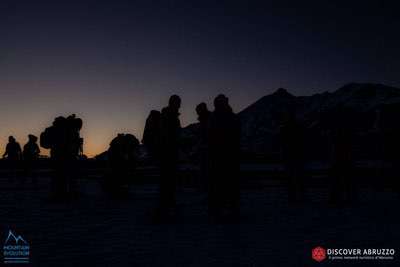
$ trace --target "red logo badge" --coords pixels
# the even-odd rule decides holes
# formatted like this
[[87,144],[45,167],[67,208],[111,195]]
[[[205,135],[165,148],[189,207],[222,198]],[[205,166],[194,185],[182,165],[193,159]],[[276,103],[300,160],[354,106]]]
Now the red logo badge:
[[312,249],[312,257],[315,261],[320,262],[324,260],[325,258],[326,260],[326,250],[324,248],[320,247],[316,247]]

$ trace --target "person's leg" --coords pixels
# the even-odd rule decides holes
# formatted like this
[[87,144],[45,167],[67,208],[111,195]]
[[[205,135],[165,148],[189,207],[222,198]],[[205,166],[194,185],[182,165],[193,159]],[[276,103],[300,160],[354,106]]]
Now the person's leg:
[[170,195],[171,191],[170,186],[170,182],[169,180],[171,175],[169,169],[168,164],[169,163],[164,160],[162,160],[160,165],[160,171],[159,192],[159,202],[156,214],[157,217],[161,218],[167,215],[169,211],[171,199]]
[[176,190],[177,176],[176,163],[171,161],[167,169],[167,173],[166,176],[167,178],[165,186],[166,186],[166,194],[167,208],[170,210],[175,208],[176,206]]
[[233,177],[232,181],[230,203],[230,211],[231,215],[237,218],[240,216],[240,178],[238,173],[236,174],[232,173]]
[[355,177],[355,173],[354,170],[350,164],[348,165],[345,171],[346,200],[353,203],[357,201],[358,199],[358,193],[357,182],[357,177]]
[[69,191],[72,197],[74,198],[78,198],[80,194],[79,185],[79,176],[81,173],[77,161],[72,162],[72,166],[71,170],[68,174],[69,178]]
[[286,167],[286,174],[288,193],[288,199],[290,203],[292,203],[296,202],[297,198],[297,183],[296,170],[293,164],[288,164]]
[[34,187],[37,188],[38,184],[37,173],[38,168],[37,167],[38,162],[37,160],[33,160],[31,163],[30,173],[31,175],[31,182]]
[[341,181],[341,174],[338,167],[336,166],[334,166],[330,172],[329,176],[330,184],[330,194],[329,199],[330,197],[330,203],[334,205],[338,204],[340,201],[340,197],[341,191],[340,187]]
[[306,178],[305,172],[305,168],[303,163],[301,162],[299,162],[297,166],[296,175],[296,201],[301,202],[303,202],[305,199],[305,176]]
[[61,162],[57,162],[54,166],[51,184],[51,197],[57,199],[61,199],[65,197],[66,191],[66,186],[65,173],[63,169]]
[[208,187],[208,212],[209,216],[215,219],[216,218],[220,215],[221,211],[221,207],[219,195],[220,191],[219,186],[220,180],[219,182],[220,177],[215,169],[213,169],[211,174],[209,178]]

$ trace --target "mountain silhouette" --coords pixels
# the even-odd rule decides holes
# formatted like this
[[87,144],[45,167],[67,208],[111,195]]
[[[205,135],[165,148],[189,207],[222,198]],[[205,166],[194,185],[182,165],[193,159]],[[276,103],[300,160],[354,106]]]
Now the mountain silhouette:
[[[338,110],[347,113],[339,115],[347,119],[352,126],[352,130],[362,134],[364,138],[360,138],[353,144],[363,150],[368,150],[366,154],[375,154],[369,144],[372,140],[366,135],[375,130],[377,119],[377,111],[385,111],[385,118],[380,120],[391,127],[397,127],[397,119],[400,115],[400,89],[382,84],[366,83],[349,83],[332,92],[319,93],[309,96],[295,96],[286,89],[280,88],[272,93],[261,98],[238,113],[241,124],[241,149],[244,155],[260,155],[272,158],[279,158],[280,146],[278,135],[282,121],[282,116],[288,112],[293,112],[307,130],[306,142],[310,143],[306,152],[317,159],[327,157],[327,138],[321,133],[334,129],[335,125],[330,120],[338,116]],[[192,155],[196,145],[199,129],[199,123],[193,123],[182,129],[181,148],[186,155]],[[103,153],[96,159],[104,159],[107,154]]]
[[27,243],[20,235],[16,236],[14,234],[10,229],[8,235],[8,236],[5,242],[6,245],[10,240],[11,237],[15,242],[15,244],[18,244],[20,240],[21,241],[25,244],[27,244]]
[[350,83],[333,92],[328,92],[316,94],[309,96],[294,96],[286,90],[281,88],[269,95],[263,97],[239,113],[239,117],[242,124],[242,147],[244,151],[256,153],[262,153],[265,151],[275,151],[279,149],[276,138],[280,125],[281,114],[288,110],[294,111],[299,119],[310,129],[315,129],[324,124],[329,126],[330,122],[324,122],[323,114],[330,112],[334,113],[338,107],[345,108],[349,111],[354,111],[357,119],[354,119],[354,124],[360,131],[367,132],[373,128],[376,115],[376,110],[391,105],[393,106],[400,105],[400,89],[380,84],[362,83]]
[[[380,84],[366,83],[350,83],[334,91],[319,93],[309,96],[295,96],[282,87],[272,93],[261,98],[238,113],[242,128],[241,143],[242,152],[246,155],[268,154],[272,157],[279,157],[280,147],[278,135],[282,120],[282,116],[286,111],[294,112],[298,118],[308,131],[307,136],[308,142],[312,142],[308,149],[308,154],[318,154],[317,158],[326,157],[326,138],[322,135],[322,131],[330,130],[335,127],[325,114],[330,114],[331,118],[337,115],[337,109],[346,109],[345,118],[350,120],[353,127],[364,135],[375,129],[377,117],[377,110],[390,110],[387,122],[396,125],[396,117],[400,116],[400,89]],[[196,143],[196,136],[199,129],[198,124],[194,123],[184,128],[183,134],[186,151],[190,151],[190,146]],[[370,148],[364,144],[360,143],[356,146]],[[372,149],[367,153],[373,153]]]

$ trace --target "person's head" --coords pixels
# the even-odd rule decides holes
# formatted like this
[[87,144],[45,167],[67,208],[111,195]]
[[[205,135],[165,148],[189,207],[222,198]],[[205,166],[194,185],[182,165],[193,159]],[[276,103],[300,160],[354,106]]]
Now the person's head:
[[12,143],[16,142],[15,138],[13,136],[9,136],[8,140],[9,140],[10,143]]
[[66,119],[65,117],[61,116],[57,117],[56,117],[53,122],[53,126],[57,127],[61,127],[65,125]]
[[68,116],[68,117],[66,118],[71,120],[76,118],[76,115],[74,114],[72,114]]
[[172,95],[169,99],[169,107],[175,110],[179,110],[179,109],[181,105],[181,98],[177,95]]
[[29,142],[31,142],[36,143],[38,139],[37,137],[31,134],[28,135]]
[[208,112],[208,109],[206,103],[203,102],[199,104],[196,107],[196,112],[200,117],[203,113],[204,114]]
[[138,139],[132,134],[125,134],[125,137],[126,143],[132,146],[136,147],[140,144]]
[[160,116],[160,111],[156,110],[151,110],[150,115],[151,116],[153,117],[154,115],[154,117],[159,116]]
[[214,100],[214,106],[216,111],[232,111],[232,110],[229,104],[229,99],[223,94],[219,94]]
[[82,127],[82,121],[79,117],[78,119],[75,114],[72,114],[66,118],[68,125],[69,128],[75,131],[80,131]]
[[157,121],[159,120],[161,115],[160,111],[156,110],[151,110],[149,117],[150,120],[153,121]]

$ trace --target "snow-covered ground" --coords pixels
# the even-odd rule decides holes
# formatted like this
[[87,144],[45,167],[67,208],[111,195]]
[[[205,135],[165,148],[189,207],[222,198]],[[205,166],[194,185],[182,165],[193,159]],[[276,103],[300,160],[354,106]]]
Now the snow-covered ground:
[[175,223],[165,224],[152,224],[151,215],[157,200],[157,185],[141,185],[131,187],[129,199],[120,201],[110,200],[102,194],[99,186],[96,181],[83,180],[80,185],[83,194],[79,200],[63,203],[54,203],[47,200],[49,182],[47,178],[40,179],[39,189],[35,189],[28,183],[22,188],[14,183],[9,183],[8,179],[0,178],[0,235],[4,241],[9,229],[24,237],[31,246],[31,266],[275,266],[321,266],[328,264],[334,266],[399,266],[399,260],[382,262],[354,261],[316,263],[311,258],[311,249],[316,246],[346,248],[395,248],[400,255],[400,231],[399,200],[396,194],[388,190],[379,192],[366,188],[362,189],[360,202],[356,205],[339,208],[328,207],[327,198],[327,190],[323,188],[312,188],[307,191],[308,201],[302,205],[289,205],[285,188],[279,187],[252,188],[244,186],[242,192],[242,215],[239,224],[216,224],[208,222],[205,205],[205,194],[193,188],[181,188],[178,193],[178,201],[180,213]]

